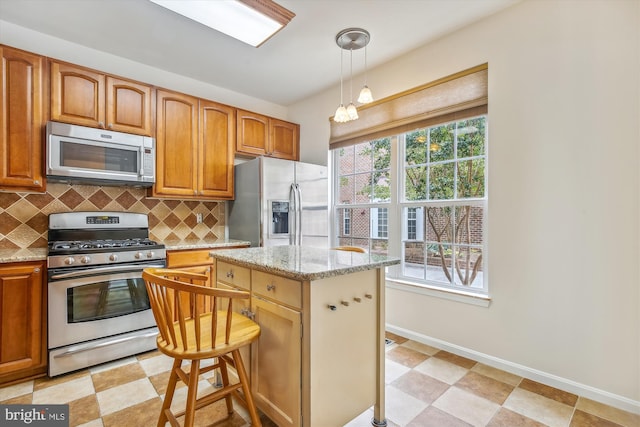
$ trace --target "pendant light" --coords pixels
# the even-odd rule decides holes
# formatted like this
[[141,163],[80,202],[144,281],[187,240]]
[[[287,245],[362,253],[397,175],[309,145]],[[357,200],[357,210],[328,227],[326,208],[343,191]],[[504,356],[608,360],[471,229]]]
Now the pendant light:
[[368,69],[367,64],[367,46],[369,41],[369,37],[367,32],[367,39],[364,46],[365,70],[365,80],[364,85],[360,92],[358,99],[358,102],[362,104],[366,104],[373,101],[372,93],[370,89],[367,84],[367,73]]
[[339,123],[343,123],[349,121],[349,115],[346,108],[344,107],[343,100],[343,80],[342,76],[343,64],[343,57],[342,46],[340,45],[341,50],[340,73],[340,104],[335,113],[334,117],[334,121]]
[[[334,121],[339,123],[358,119],[358,114],[357,109],[353,101],[353,50],[360,49],[368,44],[370,39],[370,35],[368,31],[360,28],[348,28],[339,32],[336,36],[336,42],[341,50],[340,89],[340,104],[334,116]],[[343,98],[343,50],[350,50],[350,105],[346,108],[344,107]],[[362,90],[359,97],[358,102],[363,103],[360,99],[365,92],[365,102],[372,102],[371,92],[366,85],[366,48],[365,50],[365,86]],[[369,95],[367,99],[366,95],[367,91]]]

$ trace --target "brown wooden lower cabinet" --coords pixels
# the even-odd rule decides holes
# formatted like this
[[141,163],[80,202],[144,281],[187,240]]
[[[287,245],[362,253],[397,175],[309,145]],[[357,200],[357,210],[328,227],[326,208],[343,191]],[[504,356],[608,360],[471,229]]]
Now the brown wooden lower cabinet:
[[0,384],[5,384],[39,376],[45,375],[47,367],[46,347],[46,302],[45,263],[41,261],[27,262],[0,264]]

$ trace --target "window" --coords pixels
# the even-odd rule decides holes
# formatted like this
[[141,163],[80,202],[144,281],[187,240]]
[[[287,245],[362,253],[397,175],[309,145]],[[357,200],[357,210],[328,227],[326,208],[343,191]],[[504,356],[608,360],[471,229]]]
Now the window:
[[417,129],[387,138],[369,141],[333,150],[335,198],[335,218],[342,218],[342,227],[337,236],[338,244],[362,246],[371,252],[388,253],[390,248],[402,257],[400,268],[389,270],[389,277],[417,284],[486,294],[483,272],[483,260],[485,252],[486,194],[486,146],[487,142],[486,115],[478,116]]
[[[387,210],[390,198],[390,138],[378,140],[334,150],[335,160],[337,164],[337,172],[334,176],[336,189],[334,193],[336,199],[341,201],[337,203],[336,218],[342,218],[342,226],[338,228],[337,245],[345,245],[362,247],[368,251],[376,250],[386,252],[388,236],[388,217]],[[349,217],[349,221],[344,220]]]

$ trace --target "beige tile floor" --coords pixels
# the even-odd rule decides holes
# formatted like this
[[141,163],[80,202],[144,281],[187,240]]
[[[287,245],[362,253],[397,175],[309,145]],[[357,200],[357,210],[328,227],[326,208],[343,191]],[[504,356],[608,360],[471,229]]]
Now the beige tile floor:
[[[633,414],[490,367],[465,358],[388,333],[395,342],[386,349],[386,414],[389,427],[457,427],[476,426],[499,427],[621,427],[640,427],[640,415]],[[70,426],[97,427],[155,427],[172,360],[155,351],[51,379],[38,379],[0,388],[0,404],[70,404]],[[248,427],[248,414],[237,404],[233,416],[227,416],[224,403],[220,402],[197,411],[196,427]],[[348,427],[369,427],[374,411],[368,410],[348,423]],[[209,376],[201,381],[200,388],[204,394],[212,388],[213,378]],[[176,392],[174,403],[177,407],[184,402],[186,388],[182,388]],[[264,417],[264,427],[275,427],[273,423]],[[336,426],[312,426],[317,427],[340,427]]]

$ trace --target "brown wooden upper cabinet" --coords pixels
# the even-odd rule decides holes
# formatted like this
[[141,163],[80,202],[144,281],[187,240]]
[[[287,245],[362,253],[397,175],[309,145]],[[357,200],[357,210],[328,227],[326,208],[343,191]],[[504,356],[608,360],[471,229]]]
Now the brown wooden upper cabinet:
[[2,59],[0,74],[0,144],[0,188],[15,191],[33,191],[42,192],[46,189],[43,174],[44,133],[45,117],[44,111],[46,90],[44,77],[46,64],[45,57],[0,45],[0,55]]
[[229,106],[175,92],[157,89],[156,122],[156,161],[157,169],[156,182],[151,191],[151,195],[159,197],[210,200],[232,199],[234,195],[233,172],[233,143],[235,139],[235,109]]
[[291,160],[299,160],[299,125],[244,110],[237,109],[237,134],[236,153],[241,155],[256,156],[261,156],[261,155]]
[[71,64],[56,62],[51,62],[51,120],[142,135],[153,136],[152,109],[154,92],[151,86],[141,83],[109,75],[93,70]]

